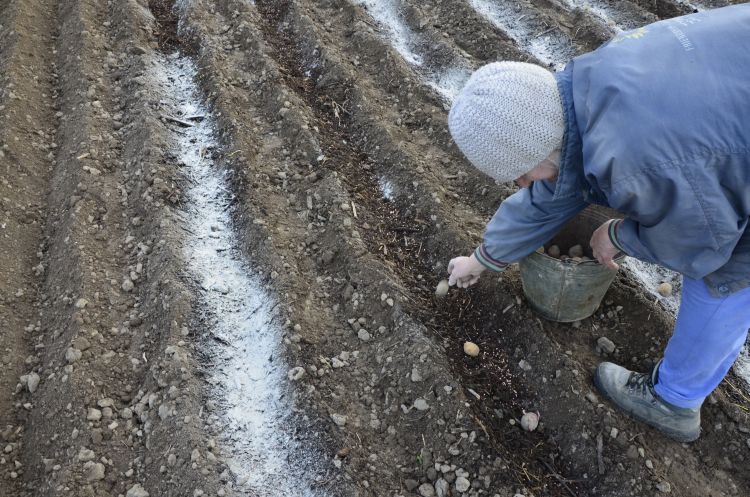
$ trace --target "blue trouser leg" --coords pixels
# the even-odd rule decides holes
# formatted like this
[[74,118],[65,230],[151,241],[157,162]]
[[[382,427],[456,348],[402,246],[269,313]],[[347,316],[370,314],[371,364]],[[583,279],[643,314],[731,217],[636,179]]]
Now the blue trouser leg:
[[713,298],[702,280],[695,280],[683,277],[681,304],[673,335],[666,348],[663,361],[659,367],[657,383],[655,389],[658,395],[668,402],[679,407],[691,408],[698,407],[723,379],[738,356],[745,342],[750,324],[750,287],[723,298]]

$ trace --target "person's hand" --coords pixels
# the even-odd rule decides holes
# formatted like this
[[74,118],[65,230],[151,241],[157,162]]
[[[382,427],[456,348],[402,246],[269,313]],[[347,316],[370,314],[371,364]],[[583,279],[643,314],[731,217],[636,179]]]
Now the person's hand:
[[618,220],[613,219],[604,223],[598,228],[594,232],[590,241],[590,245],[593,250],[593,256],[602,264],[614,270],[619,270],[619,265],[612,259],[620,252],[612,243],[609,236],[609,228],[610,224]]
[[451,259],[448,265],[449,281],[450,286],[455,285],[460,288],[466,288],[472,285],[478,281],[482,272],[486,269],[472,254],[470,257],[459,257]]

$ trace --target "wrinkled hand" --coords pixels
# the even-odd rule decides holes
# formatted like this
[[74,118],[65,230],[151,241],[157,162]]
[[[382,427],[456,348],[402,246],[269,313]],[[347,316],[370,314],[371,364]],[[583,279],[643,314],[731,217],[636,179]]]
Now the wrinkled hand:
[[613,219],[604,223],[598,228],[594,232],[590,241],[590,245],[593,250],[593,256],[602,264],[614,270],[619,270],[619,265],[612,260],[620,252],[612,243],[609,237],[609,225],[617,220]]
[[449,281],[450,286],[455,285],[460,288],[467,288],[478,281],[482,272],[486,269],[472,254],[470,257],[459,257],[451,259],[448,265]]

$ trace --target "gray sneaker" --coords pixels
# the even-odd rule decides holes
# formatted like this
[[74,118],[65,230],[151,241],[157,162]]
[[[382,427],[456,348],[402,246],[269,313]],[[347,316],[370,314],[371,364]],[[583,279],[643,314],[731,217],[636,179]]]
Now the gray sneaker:
[[675,440],[682,442],[690,442],[696,440],[700,435],[700,408],[691,409],[677,407],[661,399],[654,390],[654,385],[658,378],[658,368],[661,362],[656,365],[651,373],[637,373],[612,363],[604,362],[598,366],[594,376],[594,383],[604,396],[614,403],[629,416],[650,425]]

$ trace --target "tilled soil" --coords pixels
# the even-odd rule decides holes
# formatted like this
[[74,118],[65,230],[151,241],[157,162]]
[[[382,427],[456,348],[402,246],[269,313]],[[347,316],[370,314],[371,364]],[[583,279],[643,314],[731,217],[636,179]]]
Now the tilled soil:
[[[637,283],[620,273],[595,315],[571,326],[537,318],[526,305],[516,268],[440,299],[433,294],[450,258],[467,253],[479,242],[485,223],[514,186],[493,184],[464,161],[447,134],[446,117],[455,82],[481,64],[500,59],[525,60],[557,68],[567,57],[593,49],[620,30],[699,9],[719,7],[725,2],[533,0],[529,2],[373,0],[199,0],[183,1],[10,0],[0,5],[0,271],[0,346],[0,471],[6,496],[399,495],[545,496],[748,495],[749,399],[731,374],[703,407],[703,436],[695,444],[678,444],[623,416],[595,393],[590,377],[598,362],[608,357],[635,369],[650,368],[667,342],[674,319]],[[228,248],[271,300],[267,330],[275,343],[267,360],[216,333],[215,290],[229,297],[247,290],[207,286],[190,269],[191,224],[193,179],[181,149],[192,146],[225,181],[215,197],[232,219]],[[235,380],[218,346],[252,362],[260,386],[279,368],[285,379],[270,407],[248,406],[265,430],[234,424],[238,414],[225,395]],[[196,97],[208,116],[177,115],[184,81],[194,63]],[[207,118],[213,124],[207,144],[185,142],[186,130]],[[538,412],[542,423],[534,433],[519,428],[523,412]],[[388,28],[376,8],[395,11],[399,29]],[[478,358],[463,354],[467,339],[480,345]],[[615,343],[609,354],[596,344],[602,336]],[[492,2],[487,12],[513,14],[492,19],[479,13]],[[183,69],[159,78],[168,63]],[[390,43],[407,32],[403,45]]]

